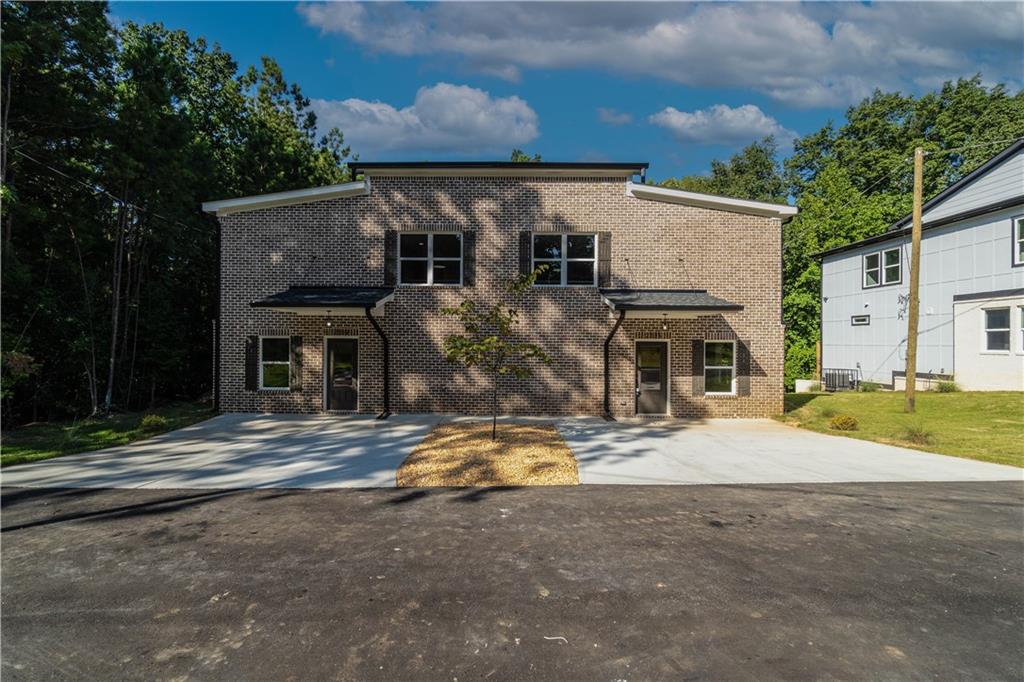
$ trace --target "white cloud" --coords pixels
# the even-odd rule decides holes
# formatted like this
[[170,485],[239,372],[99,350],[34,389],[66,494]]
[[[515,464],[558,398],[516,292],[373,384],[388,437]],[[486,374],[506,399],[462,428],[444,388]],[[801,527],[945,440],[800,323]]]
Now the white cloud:
[[598,117],[600,121],[611,125],[624,125],[632,122],[633,118],[631,114],[624,112],[620,112],[613,108],[598,107],[597,110]]
[[982,73],[986,80],[1020,82],[1020,47],[1024,42],[1024,5],[1017,3],[808,3],[801,4],[549,3],[458,3],[419,5],[379,3],[368,5],[341,3],[299,5],[299,12],[324,34],[340,34],[371,51],[393,54],[460,58],[468,69],[515,81],[528,69],[602,68],[614,72],[648,75],[691,86],[750,88],[782,101],[801,106],[845,105],[869,94],[876,88],[914,90],[926,83]]
[[682,142],[690,143],[731,145],[750,142],[768,135],[774,135],[779,142],[791,141],[795,136],[794,132],[786,129],[777,121],[763,112],[759,107],[749,104],[733,108],[723,104],[717,104],[706,109],[689,112],[680,111],[673,107],[668,107],[648,118],[649,122],[669,130],[675,138]]
[[420,88],[412,105],[400,109],[388,103],[358,99],[334,100],[313,99],[312,105],[317,114],[321,132],[337,125],[344,134],[347,142],[363,157],[383,151],[421,152],[426,151],[441,151],[467,154],[509,148],[531,142],[539,136],[538,117],[528,103],[518,97],[493,98],[485,91],[467,86],[440,82],[433,86]]

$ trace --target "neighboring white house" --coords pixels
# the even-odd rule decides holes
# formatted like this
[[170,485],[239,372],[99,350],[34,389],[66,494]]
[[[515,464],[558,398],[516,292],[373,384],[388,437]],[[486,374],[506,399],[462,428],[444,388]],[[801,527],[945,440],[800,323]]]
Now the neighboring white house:
[[[1018,141],[923,205],[917,378],[920,386],[923,379],[954,379],[962,388],[972,390],[1024,390],[1024,139]],[[856,370],[861,379],[898,387],[904,383],[906,354],[910,235],[910,216],[906,216],[883,234],[818,254],[822,262],[822,369]]]

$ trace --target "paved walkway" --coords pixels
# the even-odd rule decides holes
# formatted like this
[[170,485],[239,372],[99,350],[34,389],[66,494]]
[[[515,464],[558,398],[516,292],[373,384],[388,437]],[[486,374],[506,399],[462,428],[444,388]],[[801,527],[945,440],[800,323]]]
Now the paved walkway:
[[697,484],[843,482],[965,481],[1024,480],[1024,469],[934,454],[845,437],[821,434],[784,425],[771,420],[643,421],[605,422],[594,417],[559,421],[559,429],[579,461],[581,484]]
[[[0,474],[3,485],[32,487],[198,489],[394,487],[397,467],[442,417],[434,415],[396,415],[379,422],[369,415],[329,416],[249,415],[229,414],[127,446],[6,468]],[[605,422],[597,417],[554,420],[579,462],[582,484],[687,484],[1024,480],[1022,469],[944,456],[796,429],[768,420],[737,420],[633,422]],[[544,419],[502,419],[506,421],[552,422]]]
[[189,489],[394,487],[397,468],[440,418],[432,415],[396,415],[380,422],[370,415],[320,416],[227,414],[135,444],[6,468],[0,474],[4,486],[136,488],[185,488]]

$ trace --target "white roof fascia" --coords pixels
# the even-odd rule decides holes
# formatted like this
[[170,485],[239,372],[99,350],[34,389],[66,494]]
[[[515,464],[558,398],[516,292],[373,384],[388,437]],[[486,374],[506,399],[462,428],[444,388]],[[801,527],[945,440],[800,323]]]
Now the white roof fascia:
[[303,189],[208,202],[202,204],[203,211],[221,216],[239,212],[305,203],[345,197],[361,196],[370,194],[371,187],[369,179],[359,181],[313,188]]
[[793,206],[725,197],[627,182],[626,187],[626,195],[634,198],[680,204],[712,209],[783,219],[787,219],[797,214],[798,209]]
[[446,167],[424,168],[412,168],[396,166],[367,169],[361,168],[357,170],[365,177],[377,176],[396,177],[490,177],[494,178],[513,177],[553,177],[574,178],[578,177],[599,178],[629,178],[637,174],[636,169],[544,168],[530,168],[518,169],[505,167],[499,168],[450,168]]

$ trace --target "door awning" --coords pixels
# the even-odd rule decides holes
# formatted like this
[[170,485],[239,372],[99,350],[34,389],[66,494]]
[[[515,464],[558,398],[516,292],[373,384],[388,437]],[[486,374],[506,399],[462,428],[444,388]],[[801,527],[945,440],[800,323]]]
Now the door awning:
[[302,315],[363,315],[368,310],[380,315],[383,311],[383,305],[391,300],[394,294],[394,288],[368,287],[291,287],[281,292],[250,303],[253,308],[263,308]]
[[692,318],[742,310],[743,306],[708,294],[706,290],[636,289],[601,289],[602,300],[614,312],[625,312],[625,316],[631,318]]

